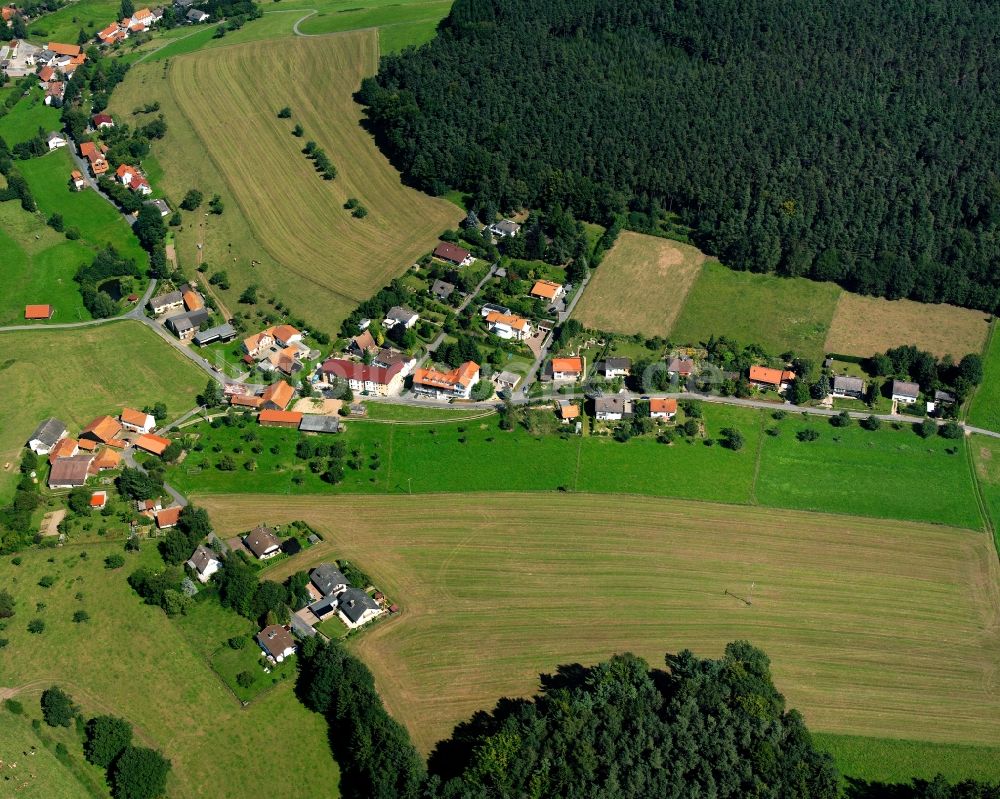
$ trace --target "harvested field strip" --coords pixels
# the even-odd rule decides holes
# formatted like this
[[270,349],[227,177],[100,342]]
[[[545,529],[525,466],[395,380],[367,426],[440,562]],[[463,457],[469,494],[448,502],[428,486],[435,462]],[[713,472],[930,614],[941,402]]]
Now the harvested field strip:
[[[201,500],[226,535],[266,520],[307,519],[326,539],[306,555],[278,565],[272,579],[329,558],[346,557],[358,563],[404,610],[398,618],[377,624],[352,644],[376,674],[378,686],[391,711],[406,723],[424,752],[477,709],[489,707],[500,697],[528,694],[536,687],[538,673],[572,661],[591,662],[628,649],[658,665],[664,652],[688,647],[703,655],[718,655],[726,641],[746,637],[771,654],[777,684],[814,729],[847,734],[989,744],[1000,740],[1000,691],[994,678],[1000,650],[1000,567],[987,535],[943,527],[848,517],[631,497],[610,507],[607,495],[465,494],[428,497],[340,497],[211,496]],[[752,606],[742,602],[752,589]]]
[[[360,125],[361,111],[351,98],[364,76],[374,73],[377,65],[377,37],[374,30],[328,38],[288,40],[221,48],[172,60],[168,80],[179,105],[229,187],[260,245],[287,271],[292,282],[304,283],[339,316],[402,272],[420,255],[431,249],[438,233],[456,221],[455,207],[407,188]],[[311,139],[326,151],[339,172],[335,181],[324,181],[300,149]],[[366,219],[354,219],[342,206],[350,196],[358,199],[370,211]],[[293,109],[292,120],[277,119],[276,112],[286,105]],[[290,134],[294,124],[301,124],[306,132],[301,139]],[[240,130],[240,147],[233,147],[232,132]],[[304,75],[322,75],[322,80],[303,80]]]
[[957,360],[968,353],[982,352],[989,326],[989,313],[943,304],[928,304],[905,300],[890,300],[843,292],[839,299],[825,344],[826,352],[868,357],[893,347],[912,344],[939,357],[949,354]]
[[641,333],[648,336],[668,336],[690,289],[699,276],[705,257],[697,248],[669,240],[627,231],[623,231],[594,274],[575,311],[576,318],[587,327],[625,334]]

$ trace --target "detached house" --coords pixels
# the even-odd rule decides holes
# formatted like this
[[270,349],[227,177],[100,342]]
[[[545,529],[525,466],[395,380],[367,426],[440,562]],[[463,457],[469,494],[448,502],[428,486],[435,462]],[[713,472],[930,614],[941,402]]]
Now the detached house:
[[504,340],[513,340],[522,341],[532,337],[532,327],[528,320],[516,315],[505,315],[494,311],[487,315],[486,320],[490,333]]
[[351,629],[355,629],[363,625],[383,612],[377,602],[360,589],[349,587],[338,596],[338,615],[345,624]]
[[125,164],[121,164],[116,171],[116,176],[120,182],[131,190],[146,195],[151,194],[152,190],[147,180],[138,168]]
[[47,85],[46,95],[44,101],[45,106],[52,105],[54,101],[58,105],[61,101],[65,92],[65,85],[63,81],[52,81]]
[[419,319],[419,315],[411,309],[404,306],[396,306],[391,308],[384,319],[384,323],[387,329],[393,328],[397,325],[401,325],[406,329],[412,329]]
[[279,625],[268,625],[257,634],[256,639],[265,655],[274,662],[279,663],[295,653],[295,641],[289,630]]
[[548,280],[537,280],[530,292],[530,296],[536,298],[553,302],[561,298],[565,292],[562,285]]
[[433,252],[433,256],[439,259],[458,266],[466,266],[472,263],[474,260],[470,251],[449,242],[440,242]]
[[671,419],[676,416],[677,408],[677,400],[665,398],[654,398],[649,400],[650,413],[650,417],[656,419]]
[[207,583],[213,574],[221,568],[221,562],[214,551],[203,545],[199,545],[186,563],[186,565],[196,572],[198,580],[203,583]]
[[754,365],[749,368],[749,383],[761,389],[773,389],[779,391],[783,391],[787,388],[788,384],[796,378],[795,373],[773,368]]
[[325,563],[317,566],[310,574],[310,581],[322,596],[337,595],[350,587],[350,583],[342,572],[332,564]]
[[865,383],[863,379],[857,377],[843,376],[835,376],[832,382],[832,388],[831,393],[833,397],[860,399],[863,397],[865,390]]
[[104,156],[106,149],[103,144],[99,146],[92,142],[84,142],[80,144],[80,155],[88,160],[91,171],[96,177],[104,174],[109,170],[109,165]]
[[106,113],[100,113],[93,115],[91,121],[94,128],[98,130],[109,129],[114,127],[114,122],[112,117]]
[[178,522],[182,508],[179,506],[173,506],[156,511],[154,514],[155,521],[158,529],[166,529],[174,527]]
[[551,365],[552,378],[557,381],[564,380],[578,380],[583,376],[584,364],[582,357],[565,357],[561,358],[552,358]]
[[185,16],[188,21],[195,24],[206,22],[210,16],[208,13],[195,9],[190,9]]
[[891,397],[894,402],[910,405],[916,402],[920,393],[920,386],[916,383],[897,380],[893,380],[891,390]]
[[155,315],[159,315],[168,311],[178,309],[183,307],[183,295],[181,291],[172,291],[157,296],[150,299],[148,305],[150,309]]
[[479,381],[480,367],[474,362],[468,361],[448,372],[443,372],[433,369],[416,369],[413,378],[413,392],[430,395],[439,398],[452,398],[469,399],[472,387]]
[[154,417],[150,414],[130,408],[124,408],[121,413],[119,418],[121,423],[124,428],[133,432],[141,433],[145,434],[151,432],[156,426]]
[[632,416],[632,402],[627,397],[616,395],[596,397],[594,401],[595,418],[599,420],[608,421],[620,420],[626,416]]
[[352,391],[361,392],[381,396],[397,394],[402,390],[404,378],[404,364],[398,361],[389,367],[332,358],[324,362],[320,368],[321,379],[326,383],[332,385],[345,380]]
[[67,146],[67,140],[58,133],[56,132],[50,132],[46,138],[46,143],[50,151]]
[[264,560],[275,556],[279,554],[281,550],[280,542],[270,529],[265,526],[258,526],[242,539],[244,544],[258,559]]
[[690,358],[674,357],[668,362],[667,369],[668,375],[671,377],[677,376],[681,378],[686,378],[692,375],[694,371],[694,362]]
[[521,225],[511,220],[504,219],[491,225],[489,229],[491,233],[501,238],[510,237],[515,237],[520,231]]
[[631,359],[623,357],[611,357],[604,360],[595,365],[596,370],[602,374],[604,378],[609,380],[629,376],[631,368]]

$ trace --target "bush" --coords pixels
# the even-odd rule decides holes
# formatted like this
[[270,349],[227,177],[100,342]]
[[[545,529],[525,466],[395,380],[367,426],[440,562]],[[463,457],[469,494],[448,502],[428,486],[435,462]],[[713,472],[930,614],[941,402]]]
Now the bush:
[[292,113],[290,107],[285,106],[277,114],[278,118],[286,119],[291,117]]
[[75,624],[83,623],[89,620],[90,617],[88,612],[84,610],[79,610],[74,613],[72,619]]
[[192,211],[198,208],[201,204],[203,200],[203,193],[196,189],[190,189],[185,195],[181,203],[181,208],[188,211]]
[[12,698],[7,698],[4,703],[5,708],[11,713],[17,715],[24,715],[24,708],[22,703]]
[[125,559],[123,555],[118,553],[114,553],[104,558],[105,569],[118,569],[125,565]]
[[834,416],[830,417],[830,424],[835,427],[842,428],[850,426],[852,422],[852,418],[848,412],[845,410]]
[[236,681],[238,685],[246,689],[250,688],[254,682],[254,675],[249,671],[242,671],[236,676]]
[[937,430],[937,425],[933,420],[925,418],[923,421],[914,425],[915,432],[923,438],[929,438],[933,436]]
[[40,703],[44,721],[51,727],[70,727],[77,713],[77,709],[74,705],[70,696],[56,686],[54,686],[42,692]]
[[248,637],[244,635],[232,636],[227,641],[228,646],[236,651],[244,648],[248,641]]
[[860,422],[860,426],[865,429],[871,431],[876,431],[880,429],[881,425],[881,420],[876,416],[870,415]]
[[963,431],[960,425],[953,420],[949,420],[943,425],[938,428],[938,432],[940,436],[946,439],[960,439],[963,435]]
[[815,430],[811,428],[807,428],[801,430],[796,433],[797,440],[804,442],[809,442],[817,440],[819,437],[819,433]]
[[11,618],[15,613],[15,609],[16,603],[13,595],[4,589],[0,589],[0,618]]
[[720,433],[720,442],[723,447],[735,451],[740,450],[744,444],[744,440],[742,434],[734,428],[724,428]]
[[37,634],[41,634],[45,628],[45,622],[39,618],[35,618],[30,621],[27,626],[28,633]]
[[45,575],[39,579],[37,584],[41,587],[46,588],[50,587],[56,582],[56,578],[50,575]]

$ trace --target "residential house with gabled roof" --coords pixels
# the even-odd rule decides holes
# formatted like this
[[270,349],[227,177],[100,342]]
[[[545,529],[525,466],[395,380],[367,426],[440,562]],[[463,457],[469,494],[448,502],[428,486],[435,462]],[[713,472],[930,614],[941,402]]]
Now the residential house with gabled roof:
[[831,389],[831,393],[833,397],[860,399],[863,397],[865,390],[865,382],[862,378],[849,376],[838,375],[833,378]]
[[631,368],[631,359],[624,357],[610,357],[595,364],[595,369],[607,380],[630,376]]
[[430,293],[439,300],[443,301],[447,301],[455,291],[455,287],[452,283],[439,279],[435,279],[430,288]]
[[363,591],[357,588],[349,587],[338,596],[338,615],[345,624],[352,630],[362,626],[382,613],[382,609],[376,601]]
[[413,380],[413,389],[415,393],[427,394],[441,399],[448,398],[469,399],[472,388],[479,380],[480,372],[480,366],[472,361],[468,361],[446,373],[430,368],[415,369]]
[[180,514],[183,509],[179,506],[171,506],[173,507],[164,508],[155,512],[154,517],[158,529],[166,529],[174,527],[178,522]]
[[202,583],[207,583],[210,579],[212,575],[220,569],[222,564],[216,553],[209,548],[203,545],[199,545],[186,563],[196,574],[198,580]]
[[617,395],[598,396],[594,400],[595,419],[606,421],[611,421],[620,420],[627,416],[631,416],[633,412],[632,401],[627,396]]
[[65,147],[67,144],[67,139],[57,132],[51,132],[46,136],[46,141],[49,151]]
[[501,238],[517,236],[522,226],[512,220],[504,219],[495,223],[489,227],[490,232]]
[[182,292],[178,290],[174,290],[156,296],[150,299],[148,303],[149,308],[155,315],[159,315],[167,311],[179,309],[183,306],[183,296]]
[[126,407],[122,409],[119,419],[124,428],[133,432],[142,433],[150,433],[156,426],[155,419],[151,414]]
[[567,424],[580,418],[580,406],[570,400],[563,399],[557,401],[557,413],[561,422]]
[[310,580],[322,596],[337,595],[350,587],[350,582],[346,577],[335,565],[328,563],[323,563],[314,568],[310,573]]
[[94,128],[99,130],[113,128],[114,124],[113,118],[107,113],[102,112],[92,115],[91,122]]
[[523,341],[531,337],[533,332],[531,324],[528,320],[516,315],[504,315],[496,312],[492,312],[486,316],[486,321],[490,333],[504,340],[512,340]]
[[79,442],[75,439],[67,437],[59,440],[51,449],[48,454],[48,458],[50,465],[55,463],[59,459],[76,456],[80,451]]
[[467,266],[474,260],[470,251],[449,242],[442,242],[437,245],[433,252],[434,257],[447,262],[460,266]]
[[50,81],[47,86],[44,102],[45,105],[49,106],[56,102],[57,106],[61,101],[65,92],[65,85],[63,81]]
[[27,445],[32,451],[39,455],[47,455],[56,445],[62,439],[68,435],[68,428],[59,418],[51,417],[41,421],[28,440]]
[[677,412],[678,404],[676,399],[668,398],[650,398],[649,403],[650,417],[656,419],[671,419],[675,417]]
[[281,662],[295,653],[295,641],[289,630],[282,626],[274,624],[266,627],[257,634],[256,639],[262,650],[269,659],[277,663]]
[[918,383],[897,380],[893,380],[891,387],[891,399],[895,402],[905,404],[912,404],[916,402],[920,393],[920,388]]
[[749,382],[753,385],[762,389],[774,389],[780,391],[785,390],[790,382],[794,380],[796,376],[794,372],[773,368],[756,365],[750,367],[749,372]]
[[686,378],[692,375],[694,371],[694,363],[692,359],[685,357],[678,357],[674,356],[668,361],[667,368],[668,375],[672,377],[677,376],[682,378]]
[[361,333],[350,340],[346,348],[347,353],[356,357],[362,358],[367,354],[374,355],[380,349],[370,331],[366,330]]
[[405,329],[411,329],[420,318],[418,313],[405,306],[393,306],[387,313],[384,322],[386,328],[391,328],[401,324]]
[[88,160],[91,171],[96,177],[104,174],[109,170],[109,165],[105,158],[106,148],[104,145],[98,145],[93,142],[82,142],[80,145],[80,155]]
[[82,173],[78,170],[72,170],[70,177],[71,182],[75,190],[81,190],[85,187],[86,183]]
[[243,543],[254,556],[262,560],[271,558],[279,554],[281,550],[280,542],[271,529],[260,524],[244,537]]
[[537,280],[530,292],[531,297],[554,302],[563,296],[565,292],[564,288],[561,284],[547,280]]
[[584,368],[584,361],[582,357],[577,356],[575,357],[561,357],[553,358],[550,364],[552,379],[557,381],[562,380],[578,380],[583,376]]

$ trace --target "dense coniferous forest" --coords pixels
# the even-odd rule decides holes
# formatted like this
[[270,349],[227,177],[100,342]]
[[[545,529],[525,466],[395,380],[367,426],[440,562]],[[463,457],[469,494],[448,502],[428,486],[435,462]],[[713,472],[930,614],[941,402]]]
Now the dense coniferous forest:
[[478,210],[565,207],[580,217],[606,223],[614,213],[672,211],[693,229],[696,242],[735,268],[832,280],[861,293],[952,303],[994,311],[1000,303],[1000,180],[996,174],[1000,157],[1000,4],[975,0],[782,0],[457,0],[435,40],[421,48],[383,58],[378,76],[365,81],[360,93],[380,145],[414,185],[437,195],[452,187],[470,193]]

